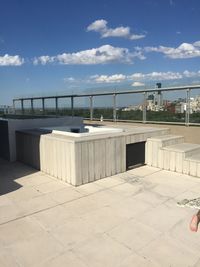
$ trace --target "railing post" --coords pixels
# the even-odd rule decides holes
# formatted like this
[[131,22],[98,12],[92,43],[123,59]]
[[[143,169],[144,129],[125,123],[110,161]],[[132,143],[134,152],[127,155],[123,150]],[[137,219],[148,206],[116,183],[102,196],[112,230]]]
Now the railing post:
[[147,93],[145,92],[143,93],[144,97],[143,110],[143,123],[146,123],[146,105]]
[[186,94],[186,107],[185,118],[185,122],[186,126],[189,126],[190,120],[190,93],[191,89],[187,89]]
[[92,122],[93,118],[93,96],[90,96],[90,119]]
[[71,116],[74,117],[74,98],[75,97],[71,96]]
[[15,100],[13,100],[13,111],[15,115],[16,113]]
[[21,99],[21,106],[22,114],[24,114],[24,101],[25,100]]
[[58,114],[58,97],[55,97],[55,105],[56,113],[56,117]]
[[116,109],[116,94],[113,94],[113,120],[115,123],[117,119],[117,115],[116,117],[117,114]]
[[45,98],[42,98],[42,110],[44,116],[45,113]]
[[33,99],[31,99],[31,112],[33,115],[34,112]]

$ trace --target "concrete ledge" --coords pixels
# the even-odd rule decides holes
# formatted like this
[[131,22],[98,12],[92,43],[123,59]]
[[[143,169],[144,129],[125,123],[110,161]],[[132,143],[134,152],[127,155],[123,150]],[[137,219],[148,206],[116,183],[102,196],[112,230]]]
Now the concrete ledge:
[[[162,149],[164,147],[175,144],[180,143],[182,143],[184,140],[183,136],[165,135],[161,135],[163,136],[158,136],[152,137],[147,139],[146,148],[146,157],[145,161],[147,165],[155,167],[163,168],[164,164],[164,157],[163,158],[164,153]],[[169,169],[169,166],[166,166],[167,169]],[[164,156],[166,157],[168,156],[166,155]]]

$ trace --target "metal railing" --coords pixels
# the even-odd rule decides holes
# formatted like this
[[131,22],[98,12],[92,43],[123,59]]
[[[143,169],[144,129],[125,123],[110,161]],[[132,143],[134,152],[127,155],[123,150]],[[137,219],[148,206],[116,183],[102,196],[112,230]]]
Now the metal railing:
[[[118,121],[122,121],[117,119],[117,109],[116,100],[118,96],[122,95],[139,94],[143,94],[142,120],[137,122],[141,122],[145,123],[149,122],[158,123],[167,123],[164,121],[147,121],[147,97],[148,93],[154,93],[161,94],[162,92],[181,91],[185,91],[186,95],[186,104],[185,119],[184,123],[175,123],[178,124],[184,124],[188,126],[191,125],[190,120],[190,96],[192,90],[200,89],[200,85],[189,85],[185,86],[173,87],[160,88],[156,88],[145,90],[129,90],[109,92],[100,93],[84,94],[57,95],[30,97],[17,98],[13,99],[13,107],[16,112],[16,103],[20,101],[21,107],[21,113],[25,114],[24,101],[30,101],[31,107],[31,113],[34,114],[34,101],[38,100],[42,100],[42,113],[45,114],[46,107],[45,106],[45,100],[50,99],[54,99],[55,103],[55,113],[58,115],[59,108],[58,101],[60,99],[66,98],[71,100],[71,116],[74,116],[74,98],[80,98],[85,97],[89,99],[89,108],[88,106],[90,116],[89,117],[90,121],[94,120],[94,98],[97,98],[101,96],[113,96],[113,102],[112,106],[113,112],[112,119],[114,122]],[[122,120],[127,121],[129,120]],[[171,123],[173,122],[168,122]]]

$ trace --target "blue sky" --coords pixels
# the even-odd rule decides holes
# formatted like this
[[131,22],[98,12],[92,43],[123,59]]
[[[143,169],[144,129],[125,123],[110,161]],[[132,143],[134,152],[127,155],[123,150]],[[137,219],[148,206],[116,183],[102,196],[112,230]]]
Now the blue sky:
[[17,96],[38,95],[44,94],[81,92],[88,88],[113,88],[127,87],[136,90],[142,86],[147,88],[159,81],[164,85],[170,85],[190,83],[200,83],[200,0],[103,0],[99,1],[89,0],[33,0],[0,0],[1,11],[0,22],[0,104],[10,104],[13,98]]

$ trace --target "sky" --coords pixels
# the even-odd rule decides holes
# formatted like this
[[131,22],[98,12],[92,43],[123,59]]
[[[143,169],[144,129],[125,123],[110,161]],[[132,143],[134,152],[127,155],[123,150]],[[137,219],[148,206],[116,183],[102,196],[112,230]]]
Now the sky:
[[1,13],[0,18],[0,105],[11,104],[13,98],[21,96],[32,96],[64,93],[68,94],[85,92],[85,90],[96,89],[104,91],[108,88],[128,88],[132,90],[137,90],[143,88],[151,88],[158,82],[162,82],[162,86],[192,84],[200,84],[200,0],[194,0],[83,0],[0,0]]

